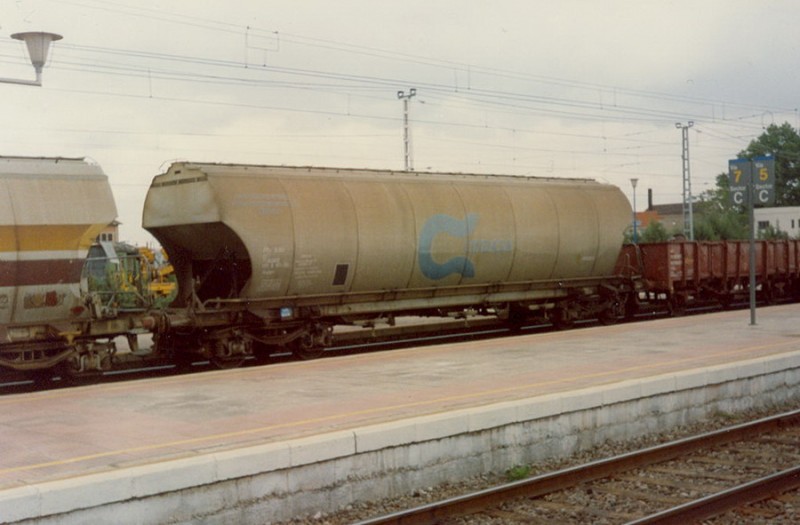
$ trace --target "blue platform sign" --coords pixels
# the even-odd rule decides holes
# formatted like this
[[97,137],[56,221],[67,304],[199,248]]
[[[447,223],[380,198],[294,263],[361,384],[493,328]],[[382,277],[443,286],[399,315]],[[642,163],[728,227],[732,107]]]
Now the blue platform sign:
[[734,205],[748,206],[748,184],[752,184],[752,190],[754,198],[753,205],[772,205],[775,201],[775,164],[774,157],[758,157],[751,159],[735,159],[729,160],[729,185],[731,200]]

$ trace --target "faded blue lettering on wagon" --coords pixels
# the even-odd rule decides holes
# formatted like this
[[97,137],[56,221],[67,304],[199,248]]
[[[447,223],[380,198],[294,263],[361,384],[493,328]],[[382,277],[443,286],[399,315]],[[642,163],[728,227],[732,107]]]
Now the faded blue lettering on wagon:
[[433,257],[432,250],[433,242],[438,235],[445,234],[458,238],[468,239],[476,227],[478,219],[478,213],[470,213],[462,221],[445,214],[438,214],[431,217],[425,222],[420,233],[418,262],[422,274],[429,279],[438,280],[453,274],[459,274],[466,278],[474,277],[475,271],[473,263],[466,256],[459,256],[453,257],[441,263],[436,262]]
[[474,239],[470,241],[470,247],[469,252],[473,254],[480,253],[509,253],[513,251],[513,244],[511,240],[507,239]]

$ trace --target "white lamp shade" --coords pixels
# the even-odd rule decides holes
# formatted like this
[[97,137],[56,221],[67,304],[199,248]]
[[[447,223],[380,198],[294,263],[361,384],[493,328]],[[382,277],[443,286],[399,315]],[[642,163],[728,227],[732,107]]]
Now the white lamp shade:
[[61,35],[45,32],[24,32],[12,34],[11,37],[15,39],[24,41],[27,46],[31,61],[34,67],[39,70],[43,67],[46,61],[49,48],[51,42],[62,39]]

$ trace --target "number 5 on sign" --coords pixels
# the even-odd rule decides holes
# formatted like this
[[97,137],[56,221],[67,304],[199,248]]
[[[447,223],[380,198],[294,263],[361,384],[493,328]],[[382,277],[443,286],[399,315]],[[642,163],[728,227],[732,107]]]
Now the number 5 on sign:
[[773,157],[758,157],[752,159],[753,171],[754,175],[757,174],[757,181],[754,176],[753,185],[754,205],[773,205],[775,201],[775,161]]

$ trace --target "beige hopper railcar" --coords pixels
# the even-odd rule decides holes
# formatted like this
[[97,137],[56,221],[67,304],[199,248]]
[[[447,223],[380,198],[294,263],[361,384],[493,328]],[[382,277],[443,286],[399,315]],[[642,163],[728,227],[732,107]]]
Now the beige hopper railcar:
[[[279,345],[293,343],[309,354],[326,344],[333,324],[360,322],[406,314],[460,316],[472,311],[520,321],[538,311],[565,323],[588,312],[612,311],[617,297],[609,284],[631,216],[630,204],[618,187],[589,180],[300,167],[259,166],[178,162],[153,180],[146,199],[142,223],[165,247],[177,272],[180,298],[174,305],[193,311],[173,317],[169,326],[186,326],[186,337],[196,344],[210,343],[225,355],[249,351],[249,340]],[[235,315],[220,316],[220,312],[239,312]],[[221,332],[222,317],[229,328]]]

